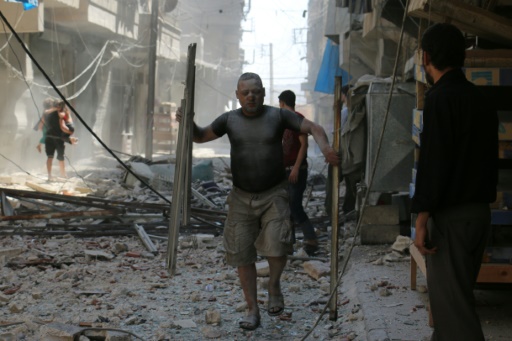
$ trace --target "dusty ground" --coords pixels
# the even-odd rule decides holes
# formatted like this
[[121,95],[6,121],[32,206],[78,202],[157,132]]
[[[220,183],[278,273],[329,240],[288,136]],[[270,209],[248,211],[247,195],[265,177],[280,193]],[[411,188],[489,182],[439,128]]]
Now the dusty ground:
[[[106,330],[82,331],[81,341],[106,339],[115,340],[203,340],[210,339],[233,340],[302,340],[308,335],[307,340],[425,340],[432,330],[427,325],[427,293],[409,290],[409,259],[406,254],[392,253],[389,245],[379,246],[360,246],[356,241],[346,273],[338,290],[338,317],[336,321],[329,320],[329,311],[318,321],[329,297],[329,277],[314,279],[305,272],[303,260],[290,260],[285,270],[282,283],[286,307],[285,314],[279,317],[271,317],[266,314],[266,277],[258,277],[258,294],[262,311],[262,326],[255,331],[243,331],[237,326],[245,308],[236,270],[225,265],[221,236],[181,235],[177,265],[178,273],[170,278],[166,269],[166,240],[154,239],[159,252],[155,255],[148,252],[137,236],[76,238],[71,235],[48,237],[34,237],[17,235],[0,237],[0,291],[0,340],[73,340],[49,337],[55,331],[78,326],[100,328]],[[509,291],[486,291],[478,291],[480,311],[488,340],[512,340],[512,298]],[[121,186],[122,171],[107,162],[98,168],[85,165],[77,168],[91,188],[119,199],[123,197],[156,199],[139,187],[128,189]],[[347,222],[342,228],[340,246],[340,269],[353,241],[354,222]],[[318,231],[323,244],[318,259],[328,262],[330,242],[328,226],[322,225]],[[311,204],[308,209],[310,216],[323,215],[321,205]],[[0,230],[13,229],[13,223],[1,222]],[[298,242],[295,257],[305,256]],[[420,273],[417,284],[423,288],[426,282]],[[319,158],[317,170],[321,171],[323,162]],[[77,335],[81,330],[77,329],[68,333]],[[44,224],[44,220],[30,223]],[[119,330],[106,332],[107,328]],[[77,182],[85,180],[72,178]]]

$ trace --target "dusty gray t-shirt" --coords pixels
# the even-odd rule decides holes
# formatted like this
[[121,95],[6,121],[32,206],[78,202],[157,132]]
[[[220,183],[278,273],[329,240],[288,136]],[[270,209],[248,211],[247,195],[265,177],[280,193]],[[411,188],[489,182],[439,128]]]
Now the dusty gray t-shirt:
[[303,118],[290,111],[265,105],[262,114],[255,116],[245,116],[241,109],[226,112],[213,121],[211,125],[213,132],[220,137],[227,133],[231,144],[231,168],[234,186],[246,191],[256,193],[262,192],[275,186],[286,178],[283,162],[282,139],[285,128],[299,132]]

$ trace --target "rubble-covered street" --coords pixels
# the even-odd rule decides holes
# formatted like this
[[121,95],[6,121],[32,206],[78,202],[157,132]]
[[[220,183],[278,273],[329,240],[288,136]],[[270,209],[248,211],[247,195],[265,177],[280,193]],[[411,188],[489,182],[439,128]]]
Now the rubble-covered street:
[[[266,288],[268,271],[264,259],[258,265],[258,294],[262,317],[262,326],[251,332],[241,330],[237,324],[246,309],[236,270],[225,265],[220,228],[202,224],[181,231],[176,276],[170,277],[166,268],[167,227],[165,214],[145,212],[141,204],[136,215],[125,207],[123,211],[104,216],[76,216],[53,219],[35,219],[1,222],[0,256],[2,269],[0,280],[0,340],[205,340],[210,339],[233,340],[301,340],[313,329],[307,339],[334,340],[421,340],[429,335],[425,280],[418,275],[418,291],[409,290],[409,257],[407,253],[408,238],[399,239],[395,246],[359,246],[357,241],[346,273],[338,290],[338,319],[330,322],[328,309],[317,326],[315,326],[329,299],[330,227],[323,208],[323,191],[313,191],[307,211],[316,223],[322,247],[316,257],[310,259],[300,246],[301,235],[283,275],[282,283],[286,306],[285,313],[278,317],[270,317],[265,312],[267,296]],[[83,176],[48,184],[43,180],[19,174],[9,176],[11,184],[3,183],[1,187],[19,190],[30,190],[24,183],[37,182],[44,188],[64,188],[70,194],[80,195],[73,187],[88,187],[91,191],[90,196],[105,199],[105,209],[83,207],[74,211],[92,212],[109,210],[108,201],[140,202],[157,205],[164,202],[136,183],[133,188],[124,184],[125,172],[108,159],[104,159],[101,168],[77,164],[77,172]],[[14,210],[39,207],[42,212],[60,207],[63,213],[70,210],[71,204],[63,202],[43,205],[41,200],[8,198]],[[351,247],[355,221],[347,221],[341,229],[340,265]],[[229,184],[224,162],[216,158],[213,163],[216,185]],[[133,225],[146,226],[154,248],[153,252],[134,229]],[[322,161],[319,157],[310,168],[322,171]],[[195,198],[193,206],[202,207],[202,203]],[[508,340],[497,335],[489,340]]]

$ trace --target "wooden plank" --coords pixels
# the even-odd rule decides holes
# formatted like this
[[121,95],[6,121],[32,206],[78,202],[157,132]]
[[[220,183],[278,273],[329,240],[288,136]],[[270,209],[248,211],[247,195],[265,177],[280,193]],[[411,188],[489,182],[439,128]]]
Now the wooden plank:
[[411,0],[408,11],[409,16],[417,17],[426,19],[432,22],[449,22],[456,26],[464,32],[470,33],[508,46],[512,46],[512,20],[475,6],[456,0],[447,1],[443,0]]
[[411,256],[411,260],[414,260],[418,267],[424,275],[426,277],[427,274],[426,269],[426,265],[424,257],[419,251],[415,245],[411,244],[409,251]]
[[54,194],[58,194],[60,192],[57,190],[49,186],[44,186],[31,182],[26,182],[25,185],[30,188],[34,189],[36,191],[41,192]]

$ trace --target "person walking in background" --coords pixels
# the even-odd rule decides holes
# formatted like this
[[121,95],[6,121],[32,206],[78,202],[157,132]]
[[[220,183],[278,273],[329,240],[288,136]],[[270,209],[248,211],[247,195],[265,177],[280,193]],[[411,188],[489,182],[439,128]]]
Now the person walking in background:
[[43,101],[43,110],[44,108],[43,116],[41,116],[38,122],[34,128],[34,130],[41,130],[42,132],[42,136],[36,148],[37,149],[40,154],[42,150],[42,145],[45,144],[47,128],[45,124],[44,123],[44,114],[51,111],[51,109],[55,107],[56,102],[53,98],[49,97]]
[[59,116],[63,119],[64,128],[61,127],[62,133],[62,138],[64,142],[71,144],[75,144],[78,142],[78,138],[71,136],[75,130],[74,124],[68,109],[64,101],[60,101],[56,103],[56,107],[59,112]]
[[[293,226],[300,227],[304,235],[303,248],[306,253],[311,256],[318,250],[318,240],[313,226],[303,208],[303,194],[306,188],[308,175],[307,150],[308,148],[308,135],[288,129],[284,131],[283,140],[283,144],[284,164],[288,181],[289,202]],[[278,96],[280,108],[292,111],[303,118],[304,116],[295,110],[296,94],[290,90],[285,90]],[[295,242],[295,228],[294,230],[293,237]]]
[[462,70],[465,57],[465,40],[460,30],[451,24],[442,23],[433,25],[425,31],[421,40],[421,47],[423,51],[423,64],[427,79],[432,86],[425,95],[423,130],[420,136],[421,143],[415,191],[412,201],[411,211],[418,214],[415,224],[416,234],[414,244],[422,254],[426,255],[427,283],[434,328],[431,340],[438,341],[446,340],[483,341],[484,337],[479,319],[475,309],[475,299],[473,291],[480,268],[483,254],[490,231],[491,218],[489,204],[496,200],[498,149],[498,124],[497,113],[492,107],[491,102],[482,95],[476,86],[467,80]]
[[64,147],[63,133],[72,134],[66,126],[63,113],[60,113],[55,103],[51,108],[46,110],[42,118],[42,124],[46,127],[45,150],[47,157],[47,163],[48,181],[52,181],[52,169],[53,159],[55,155],[57,151],[57,159],[59,163],[60,176],[64,178],[67,177],[65,169],[64,157],[65,145]]
[[[267,313],[271,316],[280,315],[284,309],[284,301],[280,283],[281,276],[287,261],[287,256],[292,249],[292,233],[288,200],[286,174],[284,166],[282,140],[285,128],[313,135],[327,161],[332,164],[338,164],[339,158],[337,154],[329,145],[324,129],[320,126],[290,111],[264,105],[265,89],[259,76],[254,73],[245,73],[240,76],[235,93],[241,108],[227,112],[219,116],[209,125],[203,128],[193,124],[193,142],[200,143],[211,141],[227,134],[231,145],[231,167],[233,178],[233,187],[227,199],[229,208],[224,230],[224,244],[227,264],[236,267],[247,305],[247,315],[240,321],[239,326],[244,329],[252,330],[260,326],[260,315],[257,299],[257,276],[255,264],[258,253],[267,258],[269,265],[269,272]],[[181,121],[181,108],[177,109],[177,120]]]

